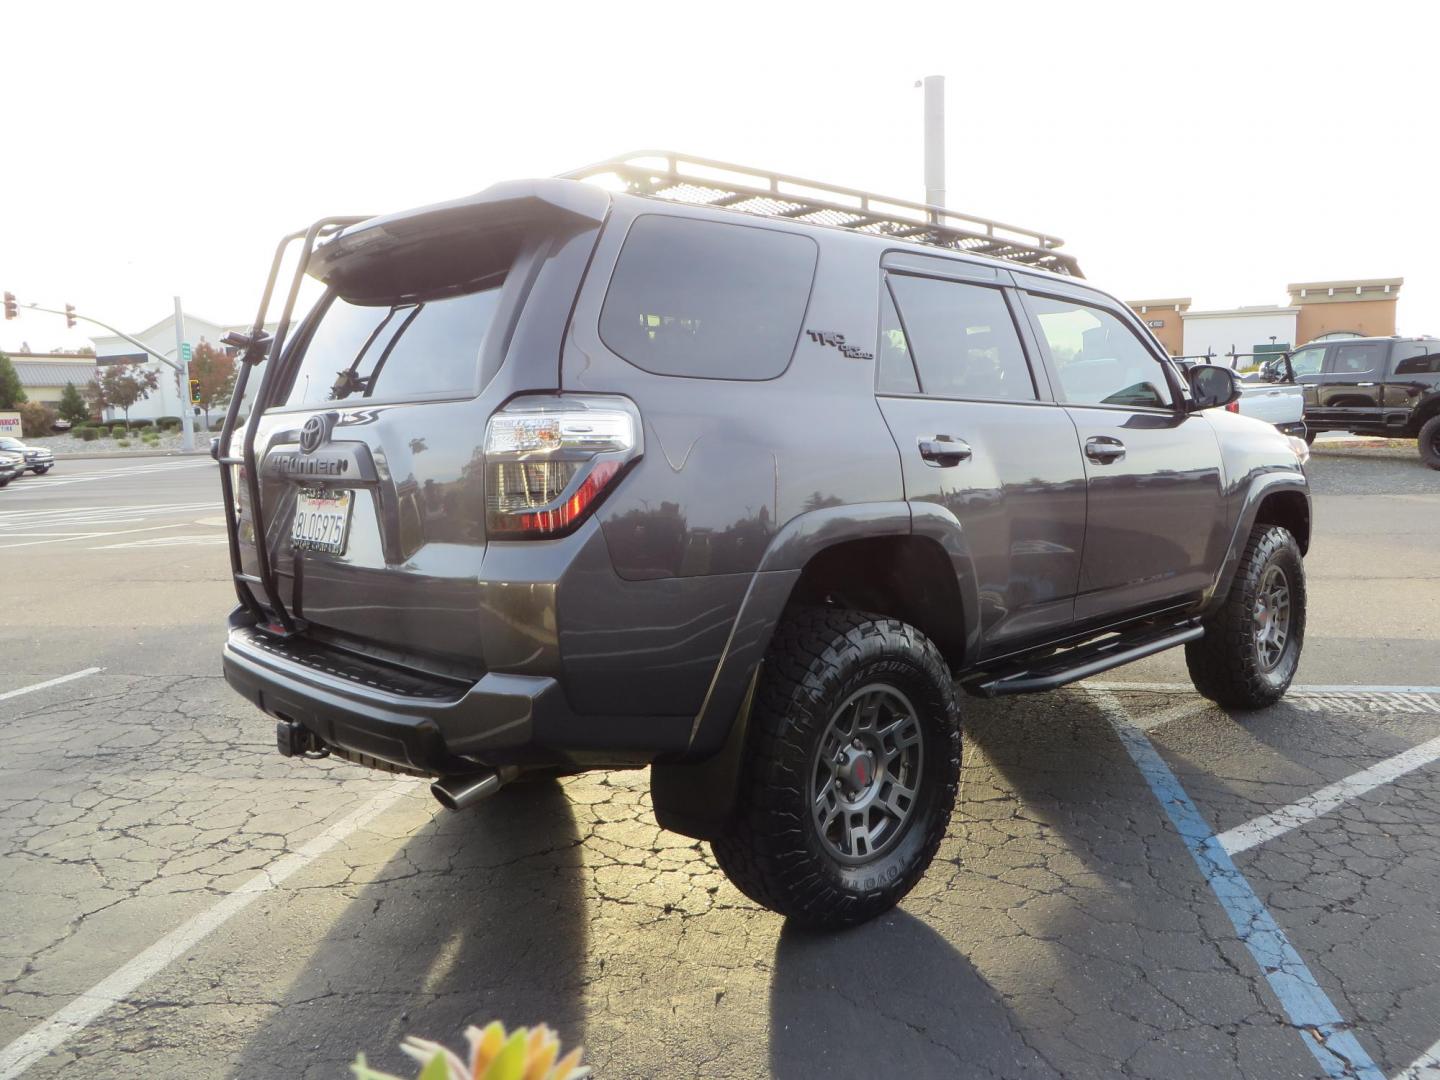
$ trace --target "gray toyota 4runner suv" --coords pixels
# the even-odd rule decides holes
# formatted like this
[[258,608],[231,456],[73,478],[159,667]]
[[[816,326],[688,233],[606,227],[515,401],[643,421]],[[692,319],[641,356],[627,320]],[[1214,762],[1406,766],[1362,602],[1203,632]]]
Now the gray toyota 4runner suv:
[[[469,198],[383,217],[326,219],[281,243],[253,332],[229,339],[246,361],[219,449],[238,594],[223,658],[229,684],[278,721],[279,750],[431,777],[440,802],[459,809],[525,775],[650,766],[654,813],[663,827],[710,840],[719,866],[754,901],[808,925],[844,927],[886,911],[920,879],[945,832],[957,793],[962,690],[982,697],[1046,690],[1181,644],[1197,690],[1228,708],[1251,709],[1277,701],[1294,675],[1305,631],[1304,555],[1312,527],[1302,443],[1221,408],[1239,392],[1230,371],[1202,365],[1183,376],[1125,304],[1085,283],[1054,237],[821,184],[663,153],[605,163],[563,178],[499,184]],[[289,327],[302,273],[326,286],[313,311]],[[273,341],[262,332],[272,294],[285,298]],[[293,280],[276,292],[282,256],[299,251]]]

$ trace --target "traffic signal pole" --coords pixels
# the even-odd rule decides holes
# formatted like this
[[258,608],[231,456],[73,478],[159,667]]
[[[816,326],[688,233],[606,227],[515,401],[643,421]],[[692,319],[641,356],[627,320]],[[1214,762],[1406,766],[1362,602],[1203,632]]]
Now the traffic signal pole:
[[175,315],[176,357],[178,362],[179,382],[178,390],[181,401],[182,439],[182,451],[189,452],[194,451],[194,436],[193,431],[194,407],[190,400],[191,396],[189,368],[184,329],[184,317],[180,298],[176,296],[174,300]]
[[[193,408],[189,402],[189,389],[188,362],[185,357],[184,328],[180,297],[175,297],[175,321],[177,342],[176,359],[172,360],[168,357],[115,327],[96,318],[76,312],[73,305],[66,305],[64,310],[46,308],[34,303],[27,303],[23,309],[62,316],[67,319],[67,324],[73,327],[75,322],[82,320],[102,328],[134,346],[174,370],[180,379],[182,435],[182,451],[194,451]],[[12,307],[15,303],[12,294],[5,293],[6,319],[13,318]]]

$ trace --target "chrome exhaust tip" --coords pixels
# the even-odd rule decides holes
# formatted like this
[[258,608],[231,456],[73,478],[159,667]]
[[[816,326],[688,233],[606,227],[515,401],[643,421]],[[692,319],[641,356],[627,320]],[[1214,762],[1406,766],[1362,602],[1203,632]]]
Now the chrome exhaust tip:
[[474,773],[439,778],[431,784],[431,792],[440,804],[450,810],[462,810],[483,800],[499,791],[519,771],[513,767],[505,767],[501,769],[483,769]]

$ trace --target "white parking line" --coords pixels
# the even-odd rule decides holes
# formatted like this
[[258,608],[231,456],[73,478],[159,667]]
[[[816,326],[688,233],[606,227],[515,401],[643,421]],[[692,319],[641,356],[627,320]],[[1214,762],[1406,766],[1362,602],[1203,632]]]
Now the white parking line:
[[365,802],[360,808],[327,828],[296,850],[253,876],[226,897],[191,918],[45,1020],[36,1025],[0,1051],[0,1080],[12,1080],[41,1058],[56,1049],[219,928],[263,894],[274,889],[374,819],[417,785],[414,780],[399,780]]
[[1440,1042],[1436,1042],[1414,1062],[1394,1078],[1394,1080],[1440,1080]]
[[224,535],[204,534],[184,534],[154,537],[138,540],[98,546],[88,549],[93,551],[198,545],[211,546],[226,545],[229,539]]
[[92,667],[17,689],[0,693],[0,701],[24,695],[85,677],[105,670],[99,667]]
[[[1303,696],[1307,695],[1344,693],[1363,694],[1390,693],[1395,694],[1440,694],[1440,686],[1360,685],[1325,685],[1297,684],[1289,688],[1287,695]],[[1075,685],[1084,689],[1109,692],[1153,692],[1179,694],[1196,694],[1193,685],[1188,683],[1166,683],[1087,680]]]
[[1227,853],[1232,855],[1248,850],[1305,824],[1344,804],[1440,758],[1440,736],[1323,788],[1286,807],[1235,827],[1219,835],[1218,841]]

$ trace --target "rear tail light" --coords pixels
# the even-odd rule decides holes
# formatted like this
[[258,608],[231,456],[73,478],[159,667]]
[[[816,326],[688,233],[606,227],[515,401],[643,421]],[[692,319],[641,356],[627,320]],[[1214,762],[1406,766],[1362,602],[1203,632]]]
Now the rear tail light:
[[1239,402],[1238,400],[1230,402],[1224,407],[1226,411],[1237,414],[1240,414]]
[[609,492],[627,466],[642,454],[639,414],[629,399],[600,396],[548,396],[515,399],[489,419],[484,445],[487,534],[498,539],[514,539],[561,536],[577,527]]

